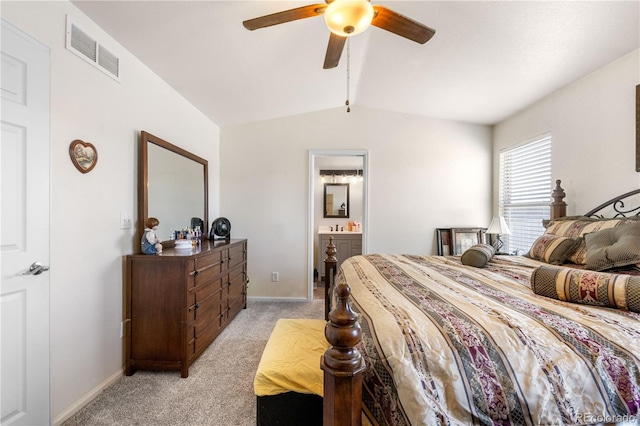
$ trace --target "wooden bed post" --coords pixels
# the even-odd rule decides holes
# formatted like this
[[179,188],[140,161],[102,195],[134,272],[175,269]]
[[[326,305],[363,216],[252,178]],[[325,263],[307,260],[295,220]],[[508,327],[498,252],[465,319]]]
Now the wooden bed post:
[[550,219],[555,219],[561,217],[566,216],[566,208],[567,204],[562,200],[566,195],[563,189],[560,185],[562,181],[558,179],[556,182],[556,186],[552,193],[552,197],[553,201],[550,205]]
[[330,293],[330,289],[334,282],[334,278],[337,271],[337,260],[336,255],[337,251],[333,243],[333,236],[329,236],[329,243],[326,252],[327,256],[324,261],[325,263],[325,287],[324,291],[325,305],[325,320],[328,321],[329,319]]
[[340,283],[336,286],[337,306],[329,315],[329,321],[325,328],[325,337],[332,346],[327,350],[321,360],[321,368],[324,372],[323,421],[323,426],[360,426],[362,413],[362,374],[366,367],[361,355],[355,347],[362,338],[362,332],[357,320],[359,315],[352,311],[349,304],[350,288],[346,283]]

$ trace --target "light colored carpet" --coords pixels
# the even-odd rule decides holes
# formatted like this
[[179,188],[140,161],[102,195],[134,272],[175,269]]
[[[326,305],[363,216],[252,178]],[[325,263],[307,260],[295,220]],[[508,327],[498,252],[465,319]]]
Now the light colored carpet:
[[99,425],[181,425],[252,426],[256,424],[256,403],[253,391],[253,380],[263,349],[278,318],[323,318],[324,300],[316,299],[312,302],[276,302],[250,301],[246,310],[241,311],[238,315],[189,369],[189,378],[181,379],[179,372],[157,372],[139,371],[130,377],[124,376],[85,407],[65,422],[62,426]]

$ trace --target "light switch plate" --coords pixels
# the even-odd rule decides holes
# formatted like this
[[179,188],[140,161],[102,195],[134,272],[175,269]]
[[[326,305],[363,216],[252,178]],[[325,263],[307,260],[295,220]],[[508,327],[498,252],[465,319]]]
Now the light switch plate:
[[132,220],[131,215],[130,215],[126,213],[121,213],[120,216],[120,228],[123,229],[131,229],[132,227]]

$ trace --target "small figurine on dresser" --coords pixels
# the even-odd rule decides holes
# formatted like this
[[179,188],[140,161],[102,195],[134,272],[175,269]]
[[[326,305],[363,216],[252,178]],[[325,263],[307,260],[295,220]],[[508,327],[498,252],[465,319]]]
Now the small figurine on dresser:
[[145,222],[145,228],[144,233],[142,237],[141,244],[142,252],[145,254],[152,254],[161,253],[163,248],[161,244],[161,240],[157,237],[155,232],[158,228],[159,220],[150,216]]

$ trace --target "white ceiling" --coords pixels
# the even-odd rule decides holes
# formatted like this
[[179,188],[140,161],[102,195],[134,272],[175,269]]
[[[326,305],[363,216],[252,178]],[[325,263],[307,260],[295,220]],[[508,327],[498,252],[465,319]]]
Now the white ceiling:
[[[360,106],[481,124],[495,124],[535,101],[640,47],[639,1],[380,1],[373,0],[374,4],[380,4],[435,29],[436,35],[423,46],[375,27],[351,39],[350,97],[352,108]],[[338,67],[330,70],[322,69],[329,34],[322,17],[310,18],[253,31],[244,30],[242,20],[310,4],[315,1],[72,1],[80,9],[212,120],[221,127],[344,106],[347,92],[346,47]]]

